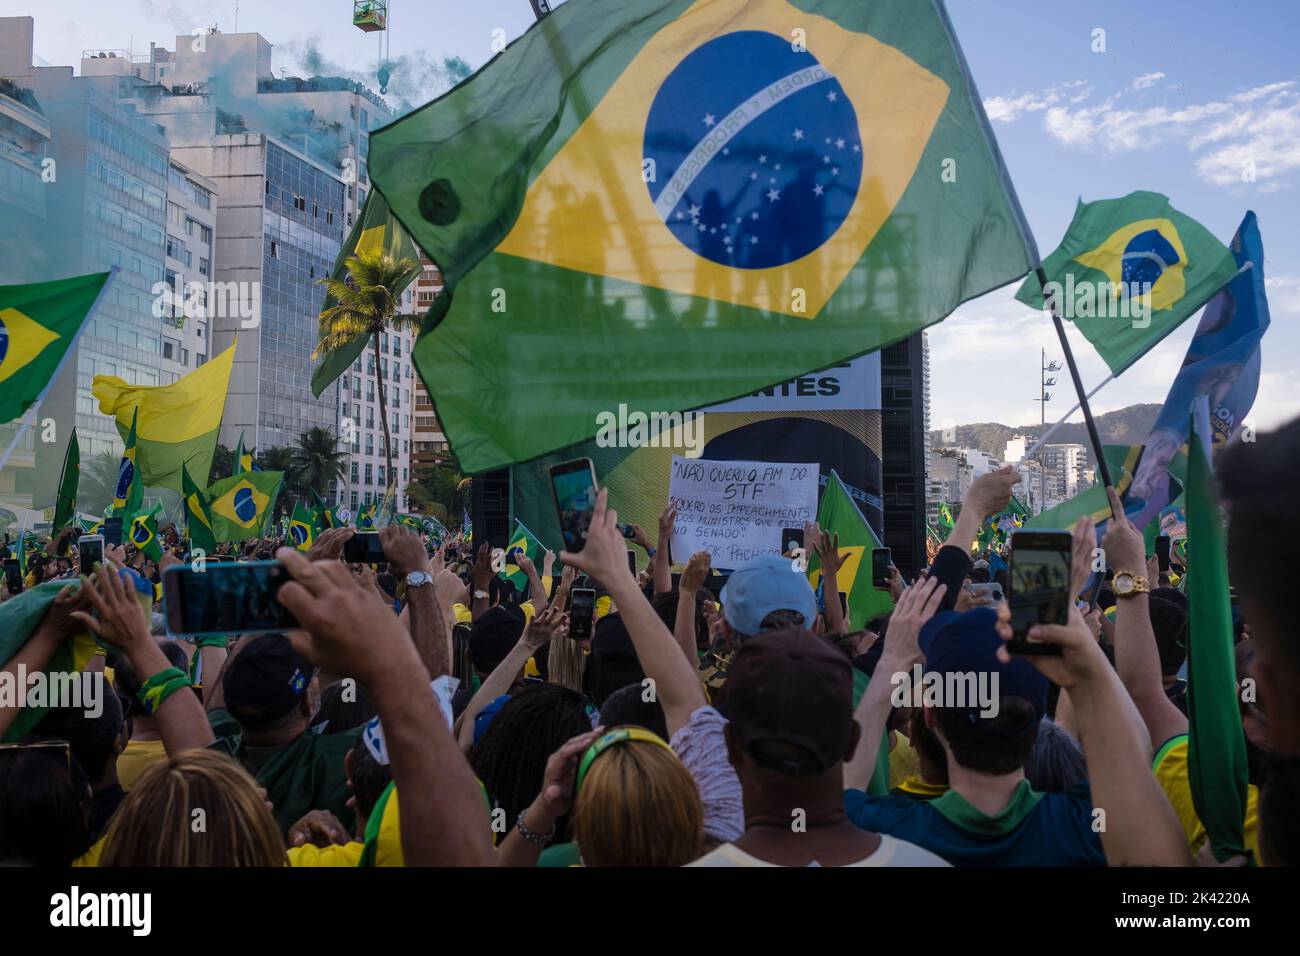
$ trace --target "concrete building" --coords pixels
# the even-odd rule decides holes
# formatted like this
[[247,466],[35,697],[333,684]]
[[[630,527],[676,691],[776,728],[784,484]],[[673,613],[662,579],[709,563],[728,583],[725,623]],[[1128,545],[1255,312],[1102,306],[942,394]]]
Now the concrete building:
[[[174,159],[169,162],[165,270],[164,281],[172,294],[171,301],[165,299],[157,304],[164,320],[160,385],[167,385],[200,367],[211,357],[211,330],[207,310],[212,305],[207,286],[213,281],[217,203],[217,184]],[[197,308],[191,316],[185,305],[187,299],[192,299]]]
[[930,453],[927,474],[927,523],[938,524],[938,510],[940,503],[946,502],[952,505],[961,502],[974,477],[973,470],[968,460],[968,450],[938,449]]
[[[450,452],[449,444],[438,420],[432,402],[422,381],[416,373],[414,380],[414,400],[410,461],[410,470],[413,480],[423,470],[437,465],[446,460]],[[426,258],[422,258],[423,271],[414,284],[416,314],[422,314],[428,310],[443,286],[441,274],[436,265]]]
[[[117,375],[134,384],[160,385],[163,325],[151,312],[155,285],[164,279],[169,143],[163,130],[120,96],[116,76],[75,76],[72,67],[34,66],[32,17],[0,17],[0,75],[33,96],[49,129],[48,139],[38,123],[33,147],[44,141],[49,177],[43,181],[44,219],[33,204],[24,209],[27,227],[40,226],[40,237],[19,257],[7,257],[0,269],[0,281],[29,283],[118,268],[118,274],[95,315],[86,325],[75,352],[48,394],[40,413],[65,427],[76,423],[83,462],[95,454],[120,451],[122,443],[110,418],[96,413],[90,389],[94,374]],[[52,504],[64,440],[36,448],[37,506]],[[31,203],[40,203],[29,187]]]
[[1087,451],[1082,444],[1046,444],[1042,450],[1043,467],[1045,472],[1048,506],[1067,500],[1088,486],[1087,471]]
[[[199,37],[177,36],[175,52],[153,46],[147,58],[95,58],[82,68],[113,71],[138,107],[168,130],[176,160],[213,181],[223,200],[217,218],[213,278],[238,307],[212,310],[210,356],[228,347],[238,333],[236,358],[221,440],[232,448],[242,434],[247,447],[293,446],[310,427],[330,427],[351,455],[344,478],[333,490],[332,501],[351,506],[382,498],[386,481],[398,481],[398,510],[405,509],[404,483],[409,477],[411,399],[410,336],[384,337],[380,368],[376,371],[372,349],[344,376],[315,399],[309,388],[324,280],[328,276],[370,188],[367,166],[369,131],[392,118],[388,105],[363,86],[341,77],[285,78],[271,74],[272,44],[257,33],[223,34],[213,30]],[[382,374],[388,406],[395,475],[387,475],[376,388]]]

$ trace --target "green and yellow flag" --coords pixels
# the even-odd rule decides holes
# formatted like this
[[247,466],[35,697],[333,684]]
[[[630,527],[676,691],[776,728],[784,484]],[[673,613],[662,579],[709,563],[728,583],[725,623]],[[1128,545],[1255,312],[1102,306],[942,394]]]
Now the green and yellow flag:
[[214,538],[218,542],[239,542],[249,538],[264,536],[264,529],[273,509],[283,482],[284,473],[277,471],[246,472],[220,480],[208,487],[204,493]]
[[288,539],[292,546],[301,551],[306,551],[310,549],[314,541],[317,531],[316,521],[310,509],[301,503],[296,501],[289,525]]
[[192,549],[202,549],[206,554],[215,551],[217,542],[214,536],[208,506],[203,492],[193,480],[189,473],[188,468],[182,465],[182,473],[184,488],[184,508],[186,529]]
[[[534,563],[540,576],[546,548],[544,544],[517,518],[505,552],[520,550]],[[500,573],[501,577],[509,581],[520,591],[526,593],[529,585],[527,575],[517,567],[508,564]]]
[[[1237,266],[1231,252],[1202,225],[1174,209],[1165,195],[1141,190],[1120,198],[1079,204],[1061,245],[1042,263],[1059,316],[1073,321],[1117,376],[1206,303],[1236,274]],[[1036,275],[1030,275],[1017,293],[1017,299],[1039,310],[1045,307],[1044,290]]]
[[48,282],[0,286],[0,422],[7,422],[19,417],[40,400],[56,377],[72,346],[107,285],[112,273],[101,273]]
[[944,318],[962,302],[1022,277],[1038,258],[943,5],[935,0],[820,0],[812,5],[781,0],[568,0],[456,89],[371,136],[371,178],[411,237],[442,268],[446,291],[435,300],[414,355],[463,470],[474,473],[535,457],[594,436],[598,414],[616,406],[671,412],[725,401],[884,346]]
[[114,500],[110,506],[112,513],[116,515],[133,515],[140,509],[143,499],[143,485],[137,464],[138,450],[137,424],[138,420],[138,409],[132,409],[130,426],[125,438],[125,447],[120,464]]
[[[8,664],[30,639],[57,595],[69,582],[65,580],[43,582],[0,604],[0,667]],[[103,652],[89,635],[82,633],[66,640],[57,648],[42,670],[47,675],[63,674],[78,675],[95,655]],[[30,701],[19,709],[16,718],[0,738],[0,743],[18,742],[40,723],[48,711],[46,706]]]
[[78,440],[74,426],[69,442],[64,460],[51,530],[52,535],[56,535],[72,521],[76,514],[76,498],[80,472]]
[[[334,266],[332,278],[343,281],[349,281],[348,259],[356,253],[371,254],[381,251],[398,261],[407,257],[417,263],[403,283],[403,289],[420,274],[419,253],[410,236],[392,214],[383,196],[372,188],[358,219],[342,248]],[[322,355],[313,372],[311,384],[314,397],[319,397],[323,391],[351,366],[371,340],[363,334],[344,347]],[[327,295],[320,312],[337,305],[338,301]]]
[[253,458],[251,452],[245,450],[243,433],[241,433],[236,449],[232,458],[232,476],[238,475],[245,472],[249,472],[253,471]]
[[361,531],[370,531],[375,529],[375,516],[376,506],[374,502],[364,504],[359,508],[356,517],[356,528]]
[[183,494],[182,465],[189,467],[191,475],[209,476],[236,348],[232,346],[190,374],[167,386],[132,386],[116,376],[95,376],[92,388],[101,412],[116,417],[119,431],[125,436],[135,407],[139,409],[137,465],[144,485],[170,487]]
[[156,562],[161,560],[163,552],[158,537],[158,517],[160,505],[148,511],[137,513],[131,518],[127,535],[127,540],[150,559]]
[[1188,779],[1196,813],[1204,826],[1215,857],[1221,862],[1232,855],[1246,853],[1243,831],[1247,800],[1248,770],[1246,743],[1242,728],[1226,552],[1226,537],[1212,470],[1212,437],[1207,396],[1202,395],[1193,405],[1188,456],[1186,497],[1187,541],[1195,560],[1185,579],[1188,602],[1188,712],[1189,730]]
[[[891,611],[894,605],[889,592],[874,588],[871,571],[871,551],[882,546],[870,525],[863,516],[836,472],[832,470],[818,507],[818,522],[824,534],[839,534],[839,551],[846,553],[846,560],[837,573],[836,583],[845,593],[852,628],[863,628],[871,621]],[[814,590],[821,594],[821,572],[815,552],[808,555],[809,580]],[[838,595],[822,595],[824,602],[838,601]]]

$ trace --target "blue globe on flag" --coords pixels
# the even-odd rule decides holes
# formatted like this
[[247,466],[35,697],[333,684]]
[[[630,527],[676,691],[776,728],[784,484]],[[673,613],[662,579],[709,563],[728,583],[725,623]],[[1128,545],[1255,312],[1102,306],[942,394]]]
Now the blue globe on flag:
[[655,176],[647,185],[658,213],[677,240],[705,259],[736,268],[757,269],[784,265],[814,252],[838,232],[856,201],[864,164],[856,112],[839,81],[808,50],[796,50],[788,38],[760,31],[739,31],[712,39],[686,56],[663,82],[650,108],[644,135],[644,158],[654,161]]
[[117,499],[126,500],[134,474],[134,463],[129,459],[123,458],[120,464],[115,496]]
[[1134,285],[1155,284],[1167,269],[1180,261],[1179,255],[1167,238],[1154,228],[1137,234],[1127,243],[1122,258],[1122,282],[1125,290]]
[[9,332],[1,316],[0,318],[0,367],[2,367],[9,347]]
[[142,546],[147,543],[151,539],[152,535],[148,527],[142,522],[137,522],[133,524],[131,531],[131,537],[132,543],[138,546]]
[[239,521],[245,524],[253,521],[256,517],[258,511],[251,487],[241,487],[235,493],[233,499],[233,510]]
[[306,543],[308,539],[308,530],[306,526],[300,523],[293,523],[290,528],[290,537],[295,546],[300,547]]

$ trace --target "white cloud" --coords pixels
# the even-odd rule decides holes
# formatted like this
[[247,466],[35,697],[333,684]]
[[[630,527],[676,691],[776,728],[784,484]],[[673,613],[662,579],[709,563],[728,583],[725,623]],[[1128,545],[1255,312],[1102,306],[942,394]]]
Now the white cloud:
[[984,108],[991,121],[1009,123],[1026,113],[1042,111],[1064,100],[1073,103],[1082,102],[1090,95],[1091,89],[1082,81],[1074,81],[1054,85],[1040,93],[1026,93],[1009,97],[992,97],[983,101]]
[[1265,285],[1271,315],[1283,314],[1300,315],[1300,276],[1266,276]]
[[1116,93],[1098,105],[1073,107],[1067,104],[1051,104],[1044,110],[1044,127],[1063,145],[1115,153],[1154,148],[1180,142],[1195,155],[1194,167],[1204,181],[1224,187],[1254,182],[1259,192],[1270,192],[1289,187],[1288,175],[1300,171],[1300,100],[1295,81],[1282,81],[1252,88],[1223,98],[1173,109],[1162,105],[1145,108],[1123,108]]
[[1166,74],[1162,72],[1153,72],[1137,76],[1132,83],[1131,88],[1138,91],[1147,89],[1160,80],[1165,78]]

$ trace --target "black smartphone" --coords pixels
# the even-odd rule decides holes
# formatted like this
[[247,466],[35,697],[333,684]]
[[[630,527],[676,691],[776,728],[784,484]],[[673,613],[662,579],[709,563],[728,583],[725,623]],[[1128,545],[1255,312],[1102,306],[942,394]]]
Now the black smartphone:
[[517,559],[518,555],[522,553],[522,549],[518,548],[512,548],[504,555],[504,562],[506,565],[518,567],[518,563]]
[[122,537],[123,519],[120,517],[111,517],[104,519],[102,531],[104,542],[107,547],[119,547],[122,543]]
[[571,591],[569,610],[569,627],[568,636],[575,640],[586,640],[592,637],[594,626],[594,617],[596,593],[594,589],[586,588],[582,588]]
[[1060,646],[1030,639],[1026,633],[1033,626],[1039,624],[1066,625],[1073,597],[1070,593],[1072,551],[1072,533],[1053,531],[1020,531],[1012,536],[1009,569],[1010,592],[1008,598],[1013,638],[1008,644],[1008,650],[1014,654],[1060,655]]
[[381,564],[387,561],[378,532],[358,532],[344,543],[343,554],[343,560],[350,564]]
[[781,532],[781,553],[786,556],[796,549],[804,549],[804,530],[801,528],[784,528]]
[[843,619],[848,620],[848,594],[844,591],[839,591],[838,594]]
[[618,527],[624,538],[629,540],[635,537],[635,532],[631,524],[627,523],[619,523]]
[[259,561],[255,562],[208,564],[201,571],[187,565],[172,566],[163,573],[162,580],[167,629],[172,636],[213,634],[274,632],[299,627],[295,618],[277,599],[279,588],[291,578],[279,561]]
[[1154,548],[1158,563],[1158,569],[1161,574],[1167,574],[1170,567],[1171,539],[1168,535],[1160,535],[1155,538],[1154,544]]
[[635,553],[630,548],[627,552],[627,558],[630,571],[635,578],[638,572]]
[[77,545],[81,575],[89,575],[93,573],[97,565],[102,564],[104,560],[105,541],[103,535],[83,535],[78,540]]
[[11,558],[5,560],[4,564],[7,589],[10,595],[15,595],[23,590],[23,577],[19,561]]
[[583,549],[594,510],[598,491],[593,462],[588,458],[582,458],[552,466],[549,470],[565,549],[573,554]]
[[873,586],[877,589],[888,590],[891,578],[890,570],[892,566],[891,548],[877,548],[872,550],[872,574]]

